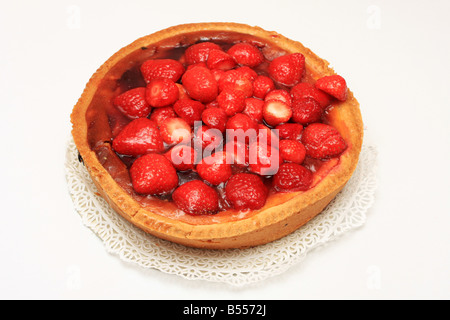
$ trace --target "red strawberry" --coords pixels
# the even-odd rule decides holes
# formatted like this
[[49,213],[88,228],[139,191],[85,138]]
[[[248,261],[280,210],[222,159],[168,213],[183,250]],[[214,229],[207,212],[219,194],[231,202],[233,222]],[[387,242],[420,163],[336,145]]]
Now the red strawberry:
[[201,67],[208,68],[206,62],[201,62],[193,64],[192,64],[188,66],[187,65],[186,71],[190,70],[196,67]]
[[253,96],[257,98],[264,99],[269,92],[273,90],[275,90],[275,85],[272,79],[268,77],[263,75],[259,75],[255,80],[253,83]]
[[217,191],[200,180],[193,180],[182,185],[175,190],[172,195],[172,199],[178,208],[191,215],[196,215],[215,214],[219,209],[219,197]]
[[161,123],[160,128],[161,137],[163,138],[164,142],[170,145],[181,143],[188,143],[191,139],[191,127],[184,119],[180,118],[168,118]]
[[230,55],[235,59],[238,64],[245,66],[252,67],[256,67],[264,61],[264,57],[260,50],[255,46],[251,44],[247,43],[237,43],[230,48],[227,52]]
[[179,100],[174,104],[173,108],[177,115],[185,120],[190,126],[194,126],[195,121],[201,121],[202,113],[206,107],[200,102],[195,100],[187,99],[182,99],[184,100]]
[[221,50],[220,46],[214,43],[210,42],[204,42],[192,45],[186,49],[185,54],[185,60],[187,64],[193,64],[202,62],[206,62],[208,60],[209,54],[212,49]]
[[250,145],[249,150],[249,169],[253,172],[261,175],[270,176],[275,174],[278,170],[280,161],[279,156],[279,151],[272,146],[268,146],[263,143],[255,142]]
[[241,129],[245,132],[248,130],[252,130],[256,132],[258,129],[257,123],[252,120],[249,116],[242,113],[238,113],[232,117],[227,121],[226,128],[228,130],[237,130]]
[[252,82],[247,74],[241,71],[241,72],[236,69],[227,71],[220,79],[219,84],[219,91],[221,92],[227,90],[237,91],[241,91],[246,98],[253,96],[253,86]]
[[232,176],[228,181],[225,188],[226,196],[227,201],[231,204],[234,209],[239,210],[257,210],[263,207],[266,202],[268,194],[268,189],[260,177],[254,174],[244,173],[240,173]]
[[213,108],[219,108],[219,104],[218,104],[217,100],[215,100],[211,102],[206,104],[205,107],[206,109]]
[[279,138],[285,140],[295,140],[300,141],[302,135],[303,127],[301,124],[295,123],[286,123],[280,125],[275,128],[278,132]]
[[179,97],[180,101],[182,99],[190,99],[190,98],[186,90],[183,86],[182,84],[178,83],[176,83],[177,86],[179,90]]
[[273,181],[275,189],[279,191],[303,191],[308,190],[312,183],[313,175],[311,171],[303,166],[299,164],[295,163],[285,163],[280,166],[278,173],[274,177]]
[[175,83],[171,80],[165,79],[158,79],[156,80],[152,80],[147,86],[146,99],[150,106],[155,107],[163,107],[168,106],[174,103],[178,100],[179,96],[179,90]]
[[223,141],[223,137],[221,133],[218,129],[214,129],[207,126],[200,126],[195,132],[194,136],[194,140],[195,146],[201,146],[202,149],[206,149],[210,152],[214,151],[214,149],[222,145]]
[[321,123],[313,123],[304,129],[302,136],[302,142],[306,148],[306,152],[307,156],[318,159],[324,159],[338,156],[346,149],[347,145],[345,141],[340,134],[337,129],[329,125]]
[[247,144],[253,141],[257,141],[258,127],[257,123],[248,116],[242,113],[238,113],[229,119],[226,125],[227,133],[227,138],[231,141],[239,141]]
[[137,193],[142,194],[160,195],[169,193],[178,186],[179,180],[176,170],[171,163],[165,156],[158,154],[147,154],[137,159],[130,168],[130,175],[133,187]]
[[306,151],[304,146],[303,145],[303,144],[295,140],[280,140],[279,145],[280,156],[281,160],[285,161],[286,162],[291,162],[301,164],[304,160],[306,155]]
[[221,92],[217,97],[217,101],[220,107],[226,112],[227,116],[232,116],[238,113],[243,111],[245,107],[245,97],[242,92],[238,90],[226,89]]
[[195,163],[197,158],[197,154],[195,150],[191,147],[186,145],[177,145],[164,154],[170,160],[173,166],[179,171],[184,171],[194,169]]
[[224,132],[226,127],[226,125],[228,118],[226,113],[225,110],[219,107],[211,107],[213,108],[206,109],[203,111],[202,116],[202,120],[208,127],[212,128],[217,129],[222,132]]
[[149,119],[155,121],[158,126],[159,127],[160,127],[163,121],[169,118],[174,118],[178,117],[174,110],[173,107],[162,107],[158,108],[155,108],[151,114]]
[[263,119],[264,100],[263,102],[262,100],[255,98],[249,98],[245,99],[245,107],[243,111],[243,113],[247,115],[254,121],[258,123],[262,123]]
[[218,84],[219,82],[222,77],[226,72],[226,71],[219,69],[212,69],[211,72],[212,73],[214,77],[217,82]]
[[293,114],[292,118],[294,122],[304,125],[311,123],[320,121],[322,116],[323,110],[319,103],[314,99],[309,97],[305,97],[294,101],[292,106]]
[[284,102],[280,100],[270,100],[265,102],[263,111],[263,115],[265,122],[271,126],[276,126],[282,123],[288,122],[292,116],[292,110],[290,106]]
[[129,123],[117,136],[113,141],[112,147],[118,154],[133,156],[137,156],[153,152],[162,152],[164,148],[163,140],[155,122],[146,118],[139,118]]
[[224,149],[227,155],[227,163],[242,166],[248,166],[249,164],[249,150],[248,145],[242,142],[238,141],[231,141],[227,143],[226,144],[224,148]]
[[215,49],[211,49],[213,50],[210,50],[207,62],[207,67],[211,69],[229,70],[234,68],[236,65],[236,63],[233,57],[221,50]]
[[182,78],[182,82],[184,87],[188,93],[190,97],[203,103],[208,103],[212,101],[217,97],[218,91],[218,86],[214,76],[208,68],[198,66],[186,71]]
[[287,90],[281,89],[276,89],[278,90],[273,90],[271,91],[266,95],[264,100],[266,101],[277,100],[282,101],[288,105],[289,106],[291,106],[292,102],[292,99],[290,94]]
[[114,104],[121,112],[127,116],[132,119],[146,117],[150,114],[152,108],[147,102],[145,98],[146,94],[146,88],[142,87],[138,87],[127,91],[121,94],[114,99]]
[[256,79],[258,76],[258,75],[255,70],[247,66],[242,66],[235,69],[237,72],[237,73],[251,81],[253,83]]
[[263,124],[258,124],[258,142],[262,144],[270,146],[275,146],[273,147],[278,148],[279,140],[279,138],[276,131],[273,130]]
[[294,53],[292,54],[288,54],[274,59],[270,64],[268,70],[269,74],[273,80],[281,84],[288,86],[293,86],[299,83],[303,76],[305,69],[305,57],[300,53]]
[[227,158],[225,152],[221,151],[215,153],[212,155],[203,159],[197,166],[197,172],[202,179],[213,185],[219,185],[227,181],[232,175],[232,171],[231,164],[226,163]]
[[294,100],[296,100],[308,97],[312,98],[320,104],[323,109],[330,105],[331,101],[331,97],[326,93],[316,88],[313,84],[302,82],[293,87],[290,92]]
[[327,76],[321,78],[317,80],[315,86],[319,89],[327,93],[341,101],[345,101],[347,98],[347,87],[346,82],[344,78],[338,75],[333,75]]
[[180,79],[185,70],[182,64],[178,61],[171,59],[155,59],[153,60],[148,60],[143,63],[140,68],[144,80],[148,83],[153,80],[160,79],[167,79],[176,82]]

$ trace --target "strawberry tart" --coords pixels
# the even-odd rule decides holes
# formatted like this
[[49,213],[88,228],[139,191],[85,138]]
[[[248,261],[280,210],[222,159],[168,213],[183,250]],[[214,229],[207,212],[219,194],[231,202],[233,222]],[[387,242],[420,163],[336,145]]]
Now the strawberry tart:
[[115,211],[136,226],[157,237],[188,246],[213,249],[244,248],[268,243],[291,233],[320,213],[347,183],[357,165],[363,137],[363,127],[359,105],[342,76],[335,73],[326,62],[301,44],[277,33],[242,24],[230,23],[200,23],[175,26],[143,37],[121,49],[100,67],[90,80],[72,113],[73,137],[81,157],[99,192]]

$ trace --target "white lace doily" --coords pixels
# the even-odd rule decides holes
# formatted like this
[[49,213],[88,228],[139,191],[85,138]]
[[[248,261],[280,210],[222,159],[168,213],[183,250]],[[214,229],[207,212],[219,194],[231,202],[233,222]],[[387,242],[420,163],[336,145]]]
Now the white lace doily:
[[110,253],[115,254],[123,260],[143,267],[156,269],[166,273],[177,275],[187,279],[198,279],[217,282],[222,282],[235,286],[244,286],[282,273],[303,260],[309,251],[332,240],[350,230],[364,224],[367,210],[373,204],[376,185],[376,147],[363,145],[359,163],[354,174],[346,186],[321,214],[293,233],[281,239],[268,244],[249,249],[209,250],[190,248],[153,237],[134,226],[119,215],[109,206],[105,200],[96,194],[97,190],[84,166],[78,159],[78,152],[72,139],[68,144],[65,167],[69,190],[76,209],[80,215],[84,224],[95,232]]

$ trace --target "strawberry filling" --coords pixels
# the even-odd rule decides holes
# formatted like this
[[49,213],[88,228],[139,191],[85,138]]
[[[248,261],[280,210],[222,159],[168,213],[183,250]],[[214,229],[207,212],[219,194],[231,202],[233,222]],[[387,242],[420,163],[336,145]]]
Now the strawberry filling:
[[[346,96],[345,81],[335,77],[319,79],[306,69],[304,57],[300,53],[287,54],[277,47],[259,42],[247,35],[231,34],[209,37],[210,41],[198,41],[198,34],[184,39],[187,43],[163,43],[153,48],[143,48],[127,57],[113,68],[99,86],[86,115],[89,126],[88,139],[100,162],[120,186],[145,207],[151,207],[152,211],[193,224],[205,224],[243,219],[256,214],[261,208],[282,203],[303,192],[307,192],[339,166],[339,157],[350,148],[333,124],[333,108],[338,108]],[[241,132],[245,138],[238,141],[236,132]]]

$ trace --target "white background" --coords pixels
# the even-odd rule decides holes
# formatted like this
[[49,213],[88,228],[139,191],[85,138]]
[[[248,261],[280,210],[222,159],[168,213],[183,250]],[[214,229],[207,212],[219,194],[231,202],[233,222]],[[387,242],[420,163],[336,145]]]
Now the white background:
[[[63,0],[59,1],[2,1],[0,8],[0,123],[1,145],[0,186],[1,190],[0,255],[0,298],[5,299],[450,299],[450,82],[449,1],[383,1],[379,0],[337,1],[244,1],[240,0],[216,1],[95,1]],[[375,203],[369,212],[364,226],[319,250],[312,251],[303,262],[277,277],[240,289],[203,281],[190,281],[154,270],[142,270],[107,253],[101,241],[87,228],[83,226],[68,194],[64,171],[66,144],[70,136],[70,114],[86,83],[95,70],[116,51],[137,38],[175,24],[205,21],[229,21],[261,26],[302,42],[320,56],[331,62],[336,71],[344,77],[360,102],[368,139],[378,147],[379,183]],[[77,278],[77,286],[71,282],[74,274]]]

